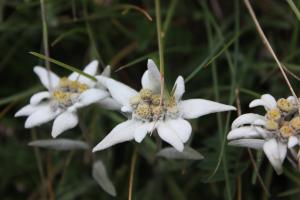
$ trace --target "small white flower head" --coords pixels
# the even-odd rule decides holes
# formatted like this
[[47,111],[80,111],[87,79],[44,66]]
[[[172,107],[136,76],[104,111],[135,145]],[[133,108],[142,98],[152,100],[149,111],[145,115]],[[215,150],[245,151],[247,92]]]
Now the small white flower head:
[[268,94],[263,94],[260,99],[253,100],[248,107],[264,106],[266,112],[264,116],[252,113],[242,115],[233,121],[232,125],[232,129],[226,138],[231,141],[229,145],[242,146],[258,149],[263,149],[270,162],[278,174],[282,174],[282,165],[287,153],[287,148],[291,148],[298,144],[300,140],[300,119],[295,99],[293,97],[283,98],[276,101],[274,97]]
[[[52,72],[40,66],[34,67],[34,71],[38,76],[43,85],[49,90],[46,91],[38,92],[31,97],[30,104],[20,109],[15,115],[16,117],[23,116],[28,116],[28,117],[25,123],[25,128],[31,128],[45,123],[54,119],[52,130],[52,136],[56,137],[63,132],[74,127],[78,124],[78,117],[76,111],[77,109],[105,99],[109,97],[108,92],[98,86],[97,82],[91,80],[75,72],[68,77],[59,77]],[[92,76],[96,75],[98,67],[98,61],[94,60],[84,69],[84,72]]]
[[122,105],[121,111],[127,113],[129,119],[115,127],[92,151],[97,151],[105,149],[115,144],[135,139],[135,141],[140,143],[148,133],[153,133],[156,129],[160,138],[171,145],[179,151],[183,151],[184,145],[188,140],[192,131],[192,128],[190,124],[186,119],[191,119],[200,117],[200,116],[212,113],[233,110],[235,110],[235,107],[203,99],[198,99],[182,100],[181,98],[185,91],[184,79],[180,76],[177,79],[174,86],[174,93],[170,96],[165,95],[161,96],[160,93],[161,84],[160,74],[155,64],[152,60],[148,60],[148,68],[145,72],[142,78],[142,88],[140,91],[136,91],[124,84],[109,78],[98,76],[99,82],[106,86],[114,99]]

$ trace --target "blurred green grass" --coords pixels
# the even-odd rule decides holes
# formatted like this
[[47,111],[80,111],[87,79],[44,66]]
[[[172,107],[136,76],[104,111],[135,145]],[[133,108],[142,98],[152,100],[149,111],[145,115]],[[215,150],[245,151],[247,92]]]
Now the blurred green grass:
[[[181,74],[185,78],[189,77],[184,98],[205,98],[235,105],[236,89],[240,91],[240,97],[243,112],[249,112],[248,104],[250,100],[263,93],[271,93],[276,97],[284,97],[290,95],[288,88],[270,55],[264,47],[242,2],[238,0],[232,1],[206,0],[192,1],[167,0],[161,2],[162,27],[164,31],[165,67],[166,84],[170,89],[176,77]],[[47,0],[45,6],[46,10],[50,56],[67,64],[82,67],[92,59],[100,59],[101,68],[110,63],[115,71],[123,66],[127,67],[112,74],[113,76],[137,89],[140,87],[140,78],[146,67],[146,58],[151,57],[158,61],[158,53],[154,1],[73,0]],[[23,128],[24,119],[13,119],[14,112],[28,102],[30,94],[38,88],[39,81],[32,71],[34,65],[43,65],[43,61],[29,54],[30,51],[43,52],[43,33],[39,0],[0,0],[0,45],[1,49],[0,64],[0,103],[1,107],[0,116],[0,172],[1,176],[0,189],[1,199],[42,199],[47,196],[41,182],[34,149],[26,145],[35,136],[40,139],[50,137],[50,124],[35,129],[36,134]],[[134,182],[134,199],[222,199],[237,199],[238,189],[243,199],[268,199],[258,181],[252,183],[253,170],[246,150],[226,146],[224,139],[230,123],[237,113],[224,114],[210,115],[193,121],[194,134],[191,145],[205,156],[204,160],[195,162],[187,161],[173,161],[157,158],[147,145],[152,137],[138,146],[139,154]],[[91,178],[91,159],[88,154],[80,151],[68,152],[60,152],[40,150],[44,176],[50,181],[57,199],[111,199]],[[292,72],[299,75],[299,20],[286,1],[252,1],[254,8],[270,42],[281,60]],[[131,142],[118,145],[94,156],[103,160],[116,187],[119,199],[127,199],[129,173],[131,157],[135,144]],[[299,199],[300,174],[288,164],[285,165],[285,174],[277,177],[264,158],[259,171],[273,198]],[[82,118],[94,145],[119,122],[123,119],[122,115],[91,106]],[[82,138],[79,127],[65,133],[62,137],[75,138]],[[143,9],[154,19],[150,21],[142,13],[132,8],[133,5]],[[52,70],[62,75],[70,72],[51,64]],[[300,88],[299,81],[290,77],[297,94]],[[64,167],[68,157],[72,158],[64,173]],[[300,7],[300,1],[294,0],[296,7]],[[216,173],[210,177],[218,165]],[[60,184],[62,175],[65,180]]]

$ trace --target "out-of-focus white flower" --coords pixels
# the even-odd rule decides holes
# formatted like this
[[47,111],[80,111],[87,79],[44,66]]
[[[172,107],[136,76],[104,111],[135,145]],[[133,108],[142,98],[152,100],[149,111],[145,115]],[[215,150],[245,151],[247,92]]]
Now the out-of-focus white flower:
[[[96,82],[75,72],[74,72],[68,77],[59,77],[54,73],[40,66],[34,67],[34,71],[38,76],[41,82],[48,90],[46,91],[39,92],[33,95],[30,100],[30,104],[20,109],[15,115],[16,117],[23,116],[28,116],[28,117],[25,123],[25,128],[31,128],[45,123],[54,119],[51,136],[56,137],[63,132],[74,127],[78,124],[78,118],[76,110],[83,107],[102,100],[111,101],[109,94],[103,87]],[[94,60],[84,68],[84,72],[92,76],[96,75],[98,67],[98,61]],[[108,75],[110,70],[108,66],[103,75]],[[112,105],[106,102],[100,102],[104,104]]]
[[257,149],[262,149],[278,175],[282,173],[282,165],[285,159],[287,152],[287,148],[291,148],[298,144],[300,140],[300,119],[297,107],[297,103],[293,97],[283,98],[276,101],[274,97],[269,94],[263,94],[260,99],[253,100],[248,107],[264,106],[266,113],[264,116],[252,113],[248,113],[240,116],[233,121],[230,133],[228,134],[227,139],[230,140],[229,145],[242,146]]
[[155,64],[152,60],[148,60],[148,68],[142,78],[142,89],[138,92],[124,84],[109,78],[98,76],[99,82],[106,86],[112,97],[122,105],[121,111],[128,114],[128,120],[116,126],[93,150],[94,152],[105,149],[115,144],[135,139],[135,141],[140,143],[148,133],[152,133],[156,129],[160,138],[171,145],[179,151],[183,151],[184,147],[184,143],[188,140],[192,132],[192,128],[190,124],[186,119],[192,119],[211,113],[233,110],[235,110],[235,107],[203,99],[196,99],[182,100],[181,98],[185,91],[184,79],[180,76],[177,79],[174,86],[174,93],[169,97],[163,97],[161,100],[160,91],[161,86],[160,79],[160,74]]

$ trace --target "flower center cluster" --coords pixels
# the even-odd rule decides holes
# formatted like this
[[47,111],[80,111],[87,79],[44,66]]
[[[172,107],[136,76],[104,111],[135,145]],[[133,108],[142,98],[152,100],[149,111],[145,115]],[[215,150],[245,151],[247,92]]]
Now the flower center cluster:
[[78,98],[80,94],[88,89],[88,86],[85,84],[75,81],[70,80],[66,77],[62,77],[59,82],[59,85],[55,88],[54,89],[52,93],[52,98],[54,101],[53,106],[64,108],[69,106],[73,104]]
[[286,99],[282,98],[277,101],[277,105],[276,108],[274,108],[268,111],[267,112],[265,116],[267,120],[265,127],[268,131],[272,132],[278,136],[283,139],[286,139],[293,135],[298,134],[300,133],[300,119],[298,111],[297,113],[297,108],[294,104]]
[[146,89],[142,89],[138,94],[130,99],[130,104],[133,109],[133,118],[144,121],[150,121],[163,120],[166,118],[178,118],[179,114],[179,111],[177,107],[177,103],[174,97],[171,97],[167,99],[163,97],[161,102],[161,98],[160,94],[155,94],[152,90]]

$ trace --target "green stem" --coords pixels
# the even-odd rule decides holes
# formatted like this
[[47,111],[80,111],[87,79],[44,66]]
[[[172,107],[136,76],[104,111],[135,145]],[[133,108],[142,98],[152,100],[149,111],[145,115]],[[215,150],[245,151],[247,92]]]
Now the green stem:
[[160,4],[160,0],[155,0],[155,10],[156,16],[157,34],[158,44],[159,50],[160,72],[161,76],[164,77],[164,60],[163,41],[161,27],[161,21]]
[[299,10],[293,1],[294,0],[287,0],[287,2],[295,14],[298,20],[300,20],[300,11]]
[[[47,57],[50,57],[49,49],[48,38],[48,32],[46,16],[45,4],[44,0],[40,0],[41,10],[42,23],[43,37],[43,42],[44,52]],[[52,89],[52,85],[50,76],[50,72],[51,68],[50,69],[50,64],[46,59],[45,64],[48,71],[48,78],[50,89],[51,91]]]

